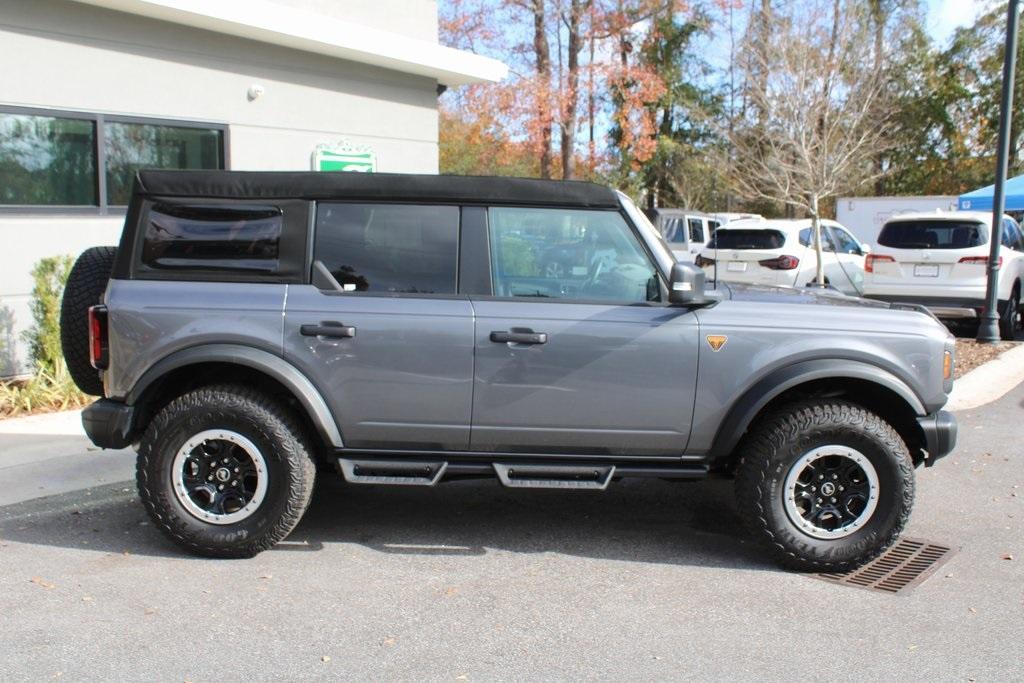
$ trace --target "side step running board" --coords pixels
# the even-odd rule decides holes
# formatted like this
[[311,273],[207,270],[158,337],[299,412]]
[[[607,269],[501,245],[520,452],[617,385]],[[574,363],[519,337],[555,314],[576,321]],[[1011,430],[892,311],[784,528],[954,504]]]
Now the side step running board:
[[519,488],[543,488],[605,490],[611,481],[615,471],[615,466],[609,465],[588,466],[570,465],[522,464],[507,464],[493,463],[493,467],[501,483],[506,487]]
[[339,458],[337,462],[346,481],[356,484],[377,484],[433,486],[441,480],[447,468],[447,462],[384,461],[380,460],[353,460]]

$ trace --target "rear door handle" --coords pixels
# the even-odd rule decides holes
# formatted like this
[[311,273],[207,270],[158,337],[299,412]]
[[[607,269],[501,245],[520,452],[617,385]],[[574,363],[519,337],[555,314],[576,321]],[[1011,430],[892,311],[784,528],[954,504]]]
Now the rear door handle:
[[353,326],[347,326],[339,322],[329,321],[325,321],[318,324],[304,324],[300,326],[300,333],[304,336],[333,337],[336,338],[355,338],[357,329]]
[[530,330],[518,330],[514,329],[511,331],[492,331],[490,334],[490,341],[498,343],[544,344],[547,342],[547,333],[537,333]]

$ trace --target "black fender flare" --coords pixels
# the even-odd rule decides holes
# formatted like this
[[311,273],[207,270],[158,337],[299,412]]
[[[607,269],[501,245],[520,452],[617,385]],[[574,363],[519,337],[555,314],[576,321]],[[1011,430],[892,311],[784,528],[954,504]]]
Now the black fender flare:
[[218,362],[244,366],[265,374],[286,387],[301,404],[322,438],[334,448],[343,448],[342,437],[337,424],[321,393],[305,375],[286,360],[267,351],[252,347],[234,344],[208,344],[179,350],[163,358],[148,369],[137,381],[125,398],[125,403],[133,407],[155,383],[173,370],[190,365],[203,363]]
[[861,361],[819,359],[800,362],[774,370],[751,386],[740,398],[733,403],[717,431],[709,453],[712,458],[726,457],[731,454],[752,422],[764,406],[787,390],[807,382],[824,379],[856,379],[871,382],[889,390],[903,399],[917,416],[925,416],[927,412],[922,401],[906,382],[884,369]]

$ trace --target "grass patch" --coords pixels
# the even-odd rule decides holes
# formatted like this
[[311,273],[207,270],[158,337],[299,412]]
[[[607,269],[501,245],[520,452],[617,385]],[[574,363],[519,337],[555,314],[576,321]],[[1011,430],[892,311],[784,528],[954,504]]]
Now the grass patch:
[[92,402],[94,398],[83,393],[77,388],[62,363],[57,373],[41,371],[29,379],[0,382],[0,418],[12,417],[36,413],[75,409],[83,407]]

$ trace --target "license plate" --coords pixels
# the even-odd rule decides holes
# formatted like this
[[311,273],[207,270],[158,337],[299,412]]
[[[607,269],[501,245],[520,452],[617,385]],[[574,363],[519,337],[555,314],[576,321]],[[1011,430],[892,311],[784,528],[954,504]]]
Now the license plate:
[[918,277],[938,277],[939,273],[939,266],[935,265],[925,265],[919,264],[914,266],[914,275]]
[[727,272],[745,272],[747,268],[747,263],[740,261],[732,261],[727,263]]

